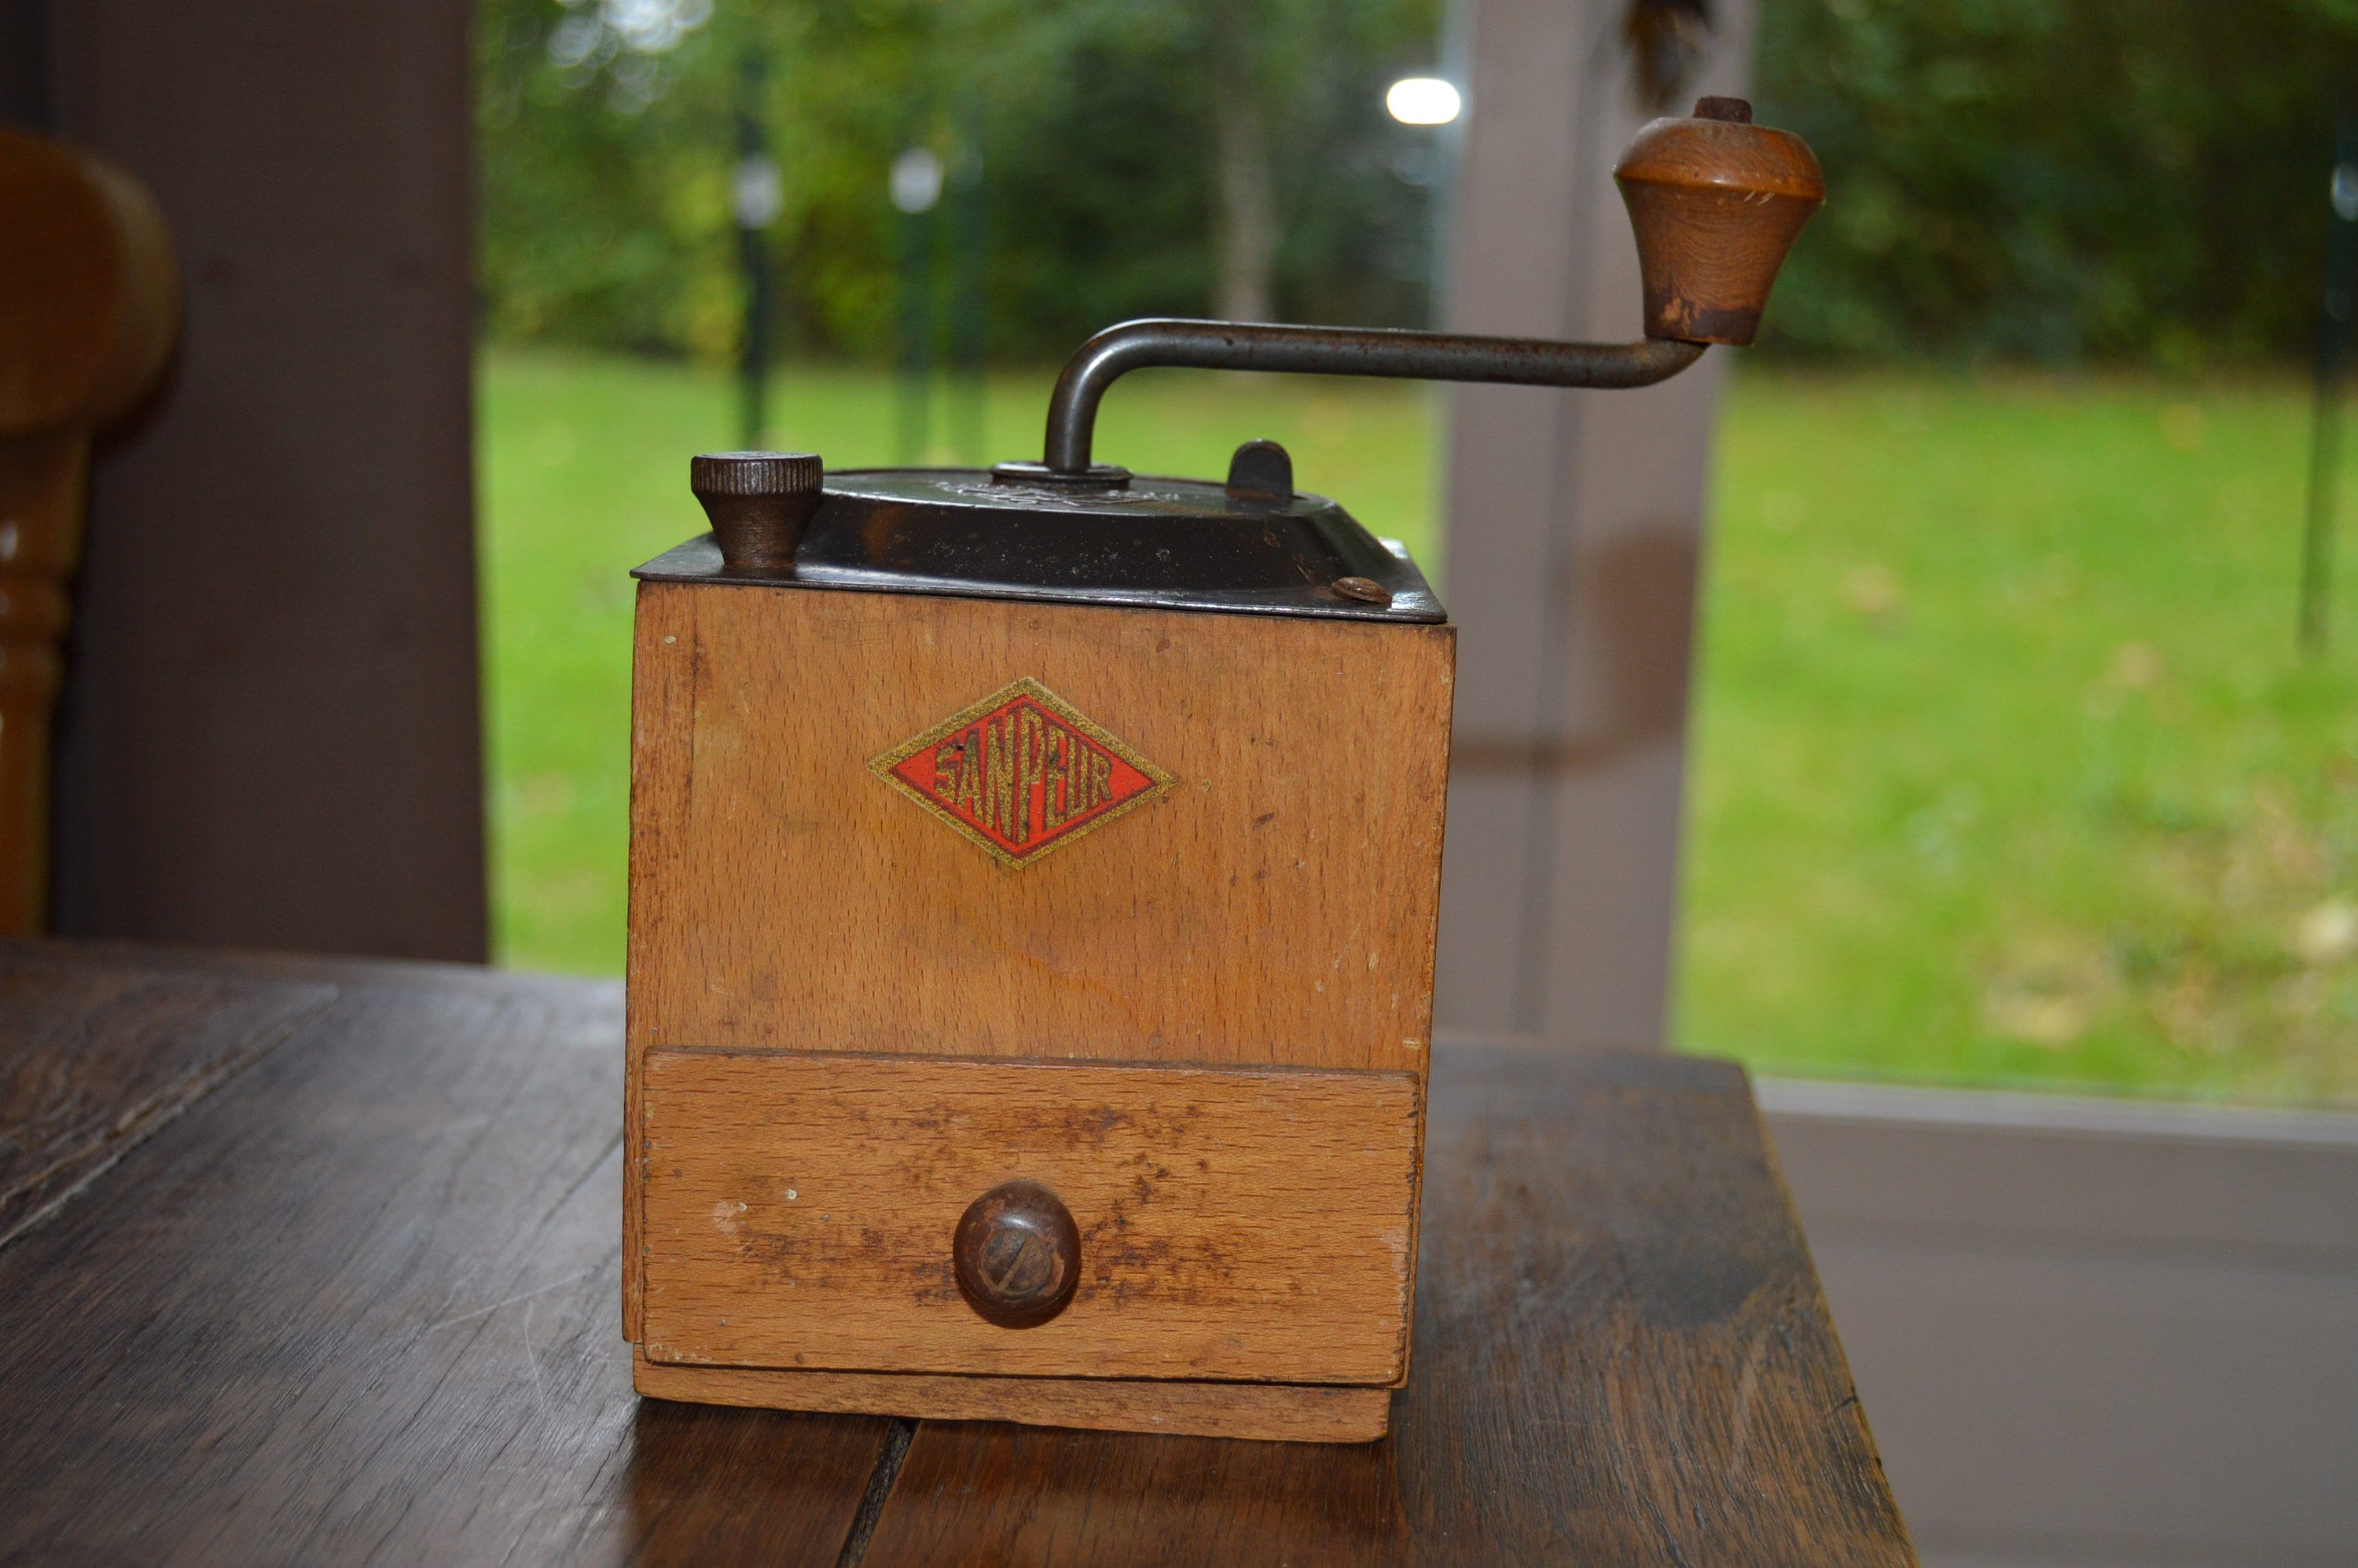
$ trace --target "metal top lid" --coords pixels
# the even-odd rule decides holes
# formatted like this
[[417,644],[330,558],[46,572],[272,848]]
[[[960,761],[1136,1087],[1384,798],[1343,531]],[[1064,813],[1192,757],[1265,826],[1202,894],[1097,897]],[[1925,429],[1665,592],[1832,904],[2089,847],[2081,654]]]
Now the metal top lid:
[[1379,541],[1331,499],[1293,491],[1290,460],[1274,442],[1254,441],[1238,449],[1226,484],[1105,471],[1086,483],[1038,476],[1025,464],[996,470],[874,470],[829,472],[818,491],[784,482],[810,471],[774,454],[715,454],[698,458],[691,482],[712,516],[715,532],[661,555],[633,574],[645,580],[927,593],[1066,602],[1430,622],[1446,616],[1404,547]]

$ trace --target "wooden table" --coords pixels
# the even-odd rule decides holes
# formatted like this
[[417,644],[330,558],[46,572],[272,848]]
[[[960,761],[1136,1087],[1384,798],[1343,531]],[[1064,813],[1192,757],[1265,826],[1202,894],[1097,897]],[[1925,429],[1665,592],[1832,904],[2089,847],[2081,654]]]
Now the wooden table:
[[1504,1045],[1443,1044],[1433,1065],[1414,1367],[1389,1440],[1355,1448],[1143,1437],[687,1406],[637,1400],[618,1329],[620,988],[451,968],[15,944],[0,950],[0,1560],[121,1563],[1850,1563],[1913,1562],[1803,1243],[1738,1070],[1678,1057],[1551,1055]]

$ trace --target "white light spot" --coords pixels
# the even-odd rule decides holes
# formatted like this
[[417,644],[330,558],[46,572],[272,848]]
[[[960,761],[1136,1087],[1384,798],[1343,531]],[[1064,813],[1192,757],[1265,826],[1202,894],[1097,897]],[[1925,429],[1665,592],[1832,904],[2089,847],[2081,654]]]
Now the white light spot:
[[741,158],[732,176],[732,194],[735,215],[739,227],[751,231],[765,230],[776,221],[783,208],[783,187],[779,168],[772,158],[757,154]]
[[1412,77],[1395,81],[1386,94],[1386,109],[1398,123],[1413,125],[1442,125],[1457,120],[1462,109],[1462,96],[1453,84],[1438,78]]
[[891,168],[890,189],[892,203],[903,213],[917,214],[931,211],[937,203],[942,191],[945,171],[942,159],[928,147],[910,147],[896,157]]

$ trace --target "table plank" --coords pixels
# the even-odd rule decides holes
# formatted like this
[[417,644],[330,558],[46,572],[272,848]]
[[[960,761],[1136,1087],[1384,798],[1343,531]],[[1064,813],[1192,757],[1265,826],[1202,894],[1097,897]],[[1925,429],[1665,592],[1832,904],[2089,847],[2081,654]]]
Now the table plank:
[[1432,1086],[1414,1366],[1390,1440],[1356,1449],[1044,1432],[986,1424],[922,1424],[881,1514],[869,1563],[1315,1563],[1547,1562],[1850,1564],[1913,1563],[1801,1235],[1738,1070],[1680,1057],[1553,1056],[1513,1046],[1438,1049]]
[[335,998],[334,985],[297,980],[272,981],[222,972],[159,973],[150,961],[92,952],[82,962],[59,963],[34,944],[0,943],[0,1245],[62,1204],[127,1150],[280,1040]]
[[161,1003],[129,1006],[124,995],[189,999],[211,983],[219,1000],[183,1020],[201,1038],[251,1015],[303,1014],[282,1044],[168,1125],[70,1204],[0,1250],[0,1559],[253,1563],[677,1561],[834,1564],[893,1422],[639,1402],[619,1331],[620,988],[425,966],[172,965],[127,992],[87,956],[60,948],[17,966],[23,992],[114,1048],[144,1029],[174,1035]]

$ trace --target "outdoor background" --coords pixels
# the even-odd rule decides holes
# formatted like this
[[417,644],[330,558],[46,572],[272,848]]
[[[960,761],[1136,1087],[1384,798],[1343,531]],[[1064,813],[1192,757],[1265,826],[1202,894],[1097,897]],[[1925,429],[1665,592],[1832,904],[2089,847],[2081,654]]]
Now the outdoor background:
[[[1758,114],[1811,139],[1834,193],[1779,282],[1767,335],[1734,377],[1715,459],[1674,1031],[1682,1047],[1738,1056],[1763,1069],[2282,1101],[2358,1100],[2358,593],[2338,592],[2329,640],[2306,657],[2295,636],[2338,117],[2358,111],[2358,0],[1764,0]],[[631,566],[701,529],[682,459],[743,438],[735,373],[760,325],[769,440],[851,464],[1033,455],[1054,366],[1090,330],[1130,315],[1215,314],[1394,325],[1428,322],[1454,132],[1392,123],[1383,91],[1399,75],[1447,72],[1445,5],[1422,0],[487,0],[479,8],[482,325],[480,453],[497,945],[508,965],[619,973],[622,951]],[[1282,439],[1302,477],[1447,575],[1434,510],[1439,395],[1414,386],[1149,373],[1109,399],[1100,449],[1138,469],[1216,474],[1242,437]],[[1656,43],[1694,25],[1700,0],[1656,0],[1632,19]],[[748,259],[764,281],[764,312],[749,312]]]

